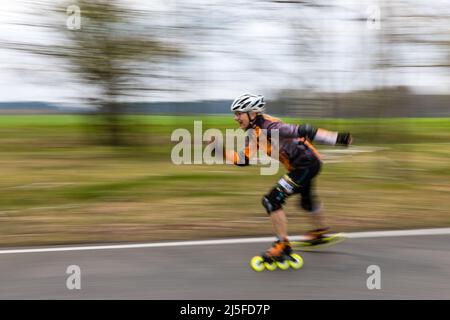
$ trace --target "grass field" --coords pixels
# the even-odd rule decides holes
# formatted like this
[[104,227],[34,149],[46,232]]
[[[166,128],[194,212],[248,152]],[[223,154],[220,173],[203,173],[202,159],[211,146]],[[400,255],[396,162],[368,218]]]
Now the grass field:
[[[262,176],[258,167],[239,167],[224,165],[173,165],[170,158],[171,149],[177,143],[169,141],[172,131],[177,128],[192,130],[194,120],[203,120],[203,129],[214,128],[224,129],[237,127],[230,116],[129,116],[126,121],[132,126],[128,139],[142,142],[133,146],[116,148],[99,145],[96,141],[103,135],[97,128],[98,118],[73,115],[6,115],[0,118],[0,246],[8,246],[104,242],[128,242],[158,240],[216,238],[238,236],[268,235],[272,233],[269,221],[260,203],[262,196],[272,187],[284,170],[273,176]],[[324,204],[329,226],[338,231],[434,227],[450,227],[450,118],[428,119],[308,119],[308,123],[333,130],[351,131],[354,136],[354,146],[348,149],[318,146],[326,163],[317,182],[317,191]],[[291,234],[298,234],[310,228],[308,216],[297,208],[298,199],[293,197],[286,206]],[[288,122],[302,123],[302,119],[282,118]]]

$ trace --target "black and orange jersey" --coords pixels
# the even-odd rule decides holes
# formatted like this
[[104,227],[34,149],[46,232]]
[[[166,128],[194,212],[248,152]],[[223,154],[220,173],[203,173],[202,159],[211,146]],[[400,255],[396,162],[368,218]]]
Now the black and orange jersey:
[[[337,133],[332,132],[322,129],[315,128],[309,124],[297,125],[283,123],[280,119],[264,114],[259,114],[253,122],[252,130],[247,130],[247,132],[244,150],[237,152],[228,153],[227,156],[235,165],[249,165],[250,160],[255,154],[259,150],[276,159],[278,153],[278,160],[289,170],[296,168],[306,167],[321,160],[320,155],[311,143],[318,136],[327,138],[325,139],[317,139],[317,141],[333,144],[336,142]],[[278,146],[272,138],[275,134],[274,130],[277,130],[278,138]],[[254,142],[253,147],[250,141]],[[277,155],[274,149],[278,150]]]

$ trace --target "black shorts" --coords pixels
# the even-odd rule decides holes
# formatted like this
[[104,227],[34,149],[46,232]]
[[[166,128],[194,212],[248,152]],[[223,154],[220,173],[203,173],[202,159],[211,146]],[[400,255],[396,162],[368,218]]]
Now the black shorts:
[[319,174],[321,167],[321,162],[317,161],[312,165],[307,167],[299,168],[295,168],[288,173],[287,174],[290,180],[294,183],[294,187],[291,194],[300,194],[300,207],[309,212],[315,212],[320,208],[320,204],[317,199],[314,188],[314,178]]
[[295,194],[300,194],[301,196],[299,205],[305,210],[311,213],[317,212],[320,208],[320,204],[315,195],[313,182],[315,177],[317,176],[321,168],[321,163],[318,161],[308,166],[295,168],[281,178],[279,180],[276,186],[267,194],[263,198],[262,202],[268,214],[269,214],[281,208],[287,198]]

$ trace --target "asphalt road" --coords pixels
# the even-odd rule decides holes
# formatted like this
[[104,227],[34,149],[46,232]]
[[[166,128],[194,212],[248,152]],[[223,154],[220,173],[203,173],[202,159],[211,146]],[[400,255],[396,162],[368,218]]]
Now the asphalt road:
[[[318,252],[307,252],[301,253],[305,263],[303,268],[299,270],[253,272],[249,265],[250,258],[270,245],[258,243],[152,248],[57,252],[0,254],[0,299],[450,299],[450,235],[393,237],[352,239]],[[80,267],[81,290],[70,290],[65,286],[69,276],[66,272],[69,265],[76,265]],[[366,268],[374,264],[380,268],[381,289],[368,290],[367,285],[368,274]]]

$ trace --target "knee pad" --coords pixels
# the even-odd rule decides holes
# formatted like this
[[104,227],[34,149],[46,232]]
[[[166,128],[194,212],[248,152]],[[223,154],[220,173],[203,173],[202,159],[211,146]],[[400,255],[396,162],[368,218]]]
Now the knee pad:
[[262,200],[262,203],[266,210],[269,215],[273,212],[279,209],[281,209],[287,195],[281,190],[278,188],[273,188],[270,193],[264,196]]

